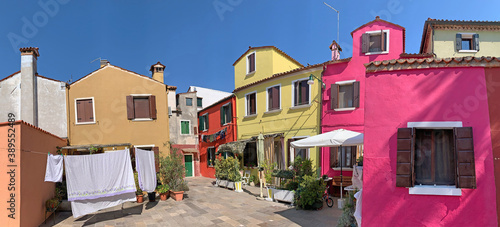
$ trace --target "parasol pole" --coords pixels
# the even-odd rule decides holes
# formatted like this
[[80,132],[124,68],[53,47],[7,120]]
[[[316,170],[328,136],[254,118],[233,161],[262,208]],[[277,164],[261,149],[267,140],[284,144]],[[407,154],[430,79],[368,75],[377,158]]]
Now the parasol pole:
[[343,168],[342,169],[343,165],[343,161],[342,163],[343,159],[342,150],[342,146],[341,144],[339,148],[340,150],[340,166],[341,164],[340,172],[341,180],[340,185],[341,197],[342,200],[343,196],[343,190],[342,186],[344,185],[342,185],[343,179],[343,170],[342,172]]

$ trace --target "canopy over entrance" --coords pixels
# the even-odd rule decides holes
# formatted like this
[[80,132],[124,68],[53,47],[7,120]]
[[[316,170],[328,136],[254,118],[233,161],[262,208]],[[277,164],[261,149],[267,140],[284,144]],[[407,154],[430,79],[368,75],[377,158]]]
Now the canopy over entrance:
[[328,147],[351,146],[363,145],[363,134],[361,133],[343,129],[340,129],[314,136],[313,136],[300,140],[293,142],[291,142],[291,146],[295,148],[303,148],[324,147]]

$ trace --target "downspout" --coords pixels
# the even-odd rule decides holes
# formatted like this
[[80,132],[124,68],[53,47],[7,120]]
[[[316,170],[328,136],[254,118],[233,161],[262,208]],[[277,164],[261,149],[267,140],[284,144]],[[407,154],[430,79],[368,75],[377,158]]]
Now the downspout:
[[[319,105],[320,105],[319,110],[319,123],[318,134],[321,134],[322,132],[322,104],[323,98],[322,100],[323,94],[323,75],[325,71],[326,67],[326,64],[323,64],[323,69],[321,73],[321,78],[320,76],[321,82],[317,84],[321,85],[320,86],[320,90]],[[318,173],[318,177],[321,177],[322,167],[322,160],[323,162],[322,153],[322,147],[320,147],[318,152],[319,154],[319,167],[316,169],[319,169]],[[326,88],[326,83],[325,85],[325,90]]]
[[67,144],[69,147],[70,143],[70,131],[71,133],[70,126],[70,116],[71,118],[70,110],[70,105],[69,97],[70,85],[66,83],[66,93],[67,107],[66,105],[67,113]]

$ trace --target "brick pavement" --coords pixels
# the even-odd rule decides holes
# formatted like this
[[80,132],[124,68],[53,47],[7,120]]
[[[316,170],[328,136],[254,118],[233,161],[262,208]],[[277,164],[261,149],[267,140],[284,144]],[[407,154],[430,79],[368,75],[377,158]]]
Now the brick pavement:
[[[234,191],[213,186],[214,179],[200,177],[188,178],[190,190],[185,195],[184,200],[178,202],[170,198],[166,201],[159,201],[159,196],[156,202],[147,202],[147,196],[141,205],[134,202],[125,203],[123,211],[120,206],[114,207],[75,219],[71,216],[71,212],[58,212],[56,216],[56,226],[66,227],[71,226],[145,226],[149,227],[160,226],[335,226],[342,212],[337,207],[337,199],[333,208],[329,208],[325,205],[323,209],[318,211],[297,210],[288,204],[258,200],[259,191],[258,187],[247,186],[241,194]],[[52,215],[43,226],[53,226]]]

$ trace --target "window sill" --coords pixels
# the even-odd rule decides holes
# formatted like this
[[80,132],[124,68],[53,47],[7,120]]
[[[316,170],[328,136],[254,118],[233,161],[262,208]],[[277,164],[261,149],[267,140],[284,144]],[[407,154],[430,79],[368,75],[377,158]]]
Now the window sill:
[[83,125],[96,124],[96,122],[77,122],[79,123],[75,123],[75,125]]
[[254,74],[255,74],[256,71],[252,71],[254,72],[250,72],[246,74],[246,76],[250,76]]
[[266,112],[264,112],[264,114],[268,114],[277,113],[282,111],[282,109],[276,109],[274,110],[270,110]]
[[[353,171],[353,168],[349,167],[345,167],[345,169],[343,166],[342,171]],[[336,171],[340,171],[342,169],[339,167],[333,167],[335,168],[331,168]]]
[[347,108],[337,108],[333,110],[335,111],[351,111],[356,109],[356,107],[349,107]]
[[441,186],[423,185],[420,185],[409,188],[409,194],[414,195],[433,195],[454,196],[461,196],[463,191],[459,188],[454,187],[456,186]]
[[257,114],[251,114],[253,115],[247,115],[243,117],[245,118],[253,118],[257,116]]
[[460,50],[457,52],[462,53],[476,53],[479,51],[475,50]]
[[153,121],[153,119],[151,118],[137,118],[135,119],[130,120],[132,121]]
[[383,52],[369,52],[365,53],[365,55],[369,55],[382,54],[387,54],[390,52],[386,51],[381,51]]
[[304,104],[302,105],[295,106],[288,108],[294,110],[295,109],[308,108],[312,105],[310,104]]

